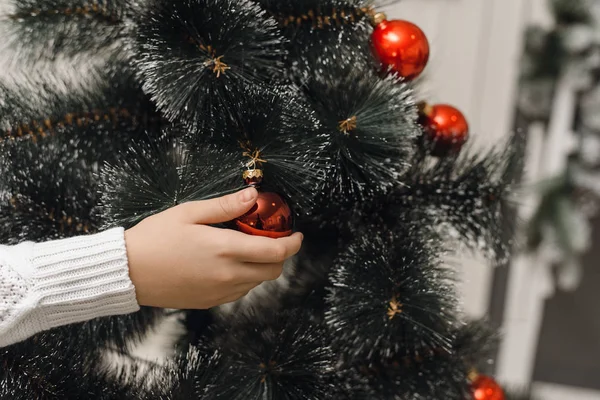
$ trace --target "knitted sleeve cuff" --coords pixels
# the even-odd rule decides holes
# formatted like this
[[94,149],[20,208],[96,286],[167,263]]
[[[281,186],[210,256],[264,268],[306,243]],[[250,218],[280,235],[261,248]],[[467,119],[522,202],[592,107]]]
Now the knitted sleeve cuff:
[[30,288],[26,300],[20,307],[23,315],[11,330],[12,342],[18,342],[38,332],[56,327],[85,321],[104,316],[128,314],[139,310],[134,287],[129,276],[127,256],[123,228],[116,228],[99,234],[37,244],[28,243],[17,246],[21,256],[27,259],[25,269],[19,272],[29,275]]

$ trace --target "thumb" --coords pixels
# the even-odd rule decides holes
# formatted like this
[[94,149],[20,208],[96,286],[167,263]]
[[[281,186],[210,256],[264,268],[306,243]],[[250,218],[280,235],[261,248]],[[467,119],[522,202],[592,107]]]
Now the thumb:
[[184,204],[185,207],[183,211],[186,219],[195,224],[215,224],[230,221],[248,212],[256,203],[258,197],[258,193],[256,189],[251,187],[230,195],[208,200],[192,202]]

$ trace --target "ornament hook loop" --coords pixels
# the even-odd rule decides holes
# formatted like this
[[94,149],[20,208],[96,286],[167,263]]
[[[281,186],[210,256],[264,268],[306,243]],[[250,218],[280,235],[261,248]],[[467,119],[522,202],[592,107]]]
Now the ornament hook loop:
[[243,173],[243,179],[247,185],[258,185],[262,182],[264,175],[262,168],[261,168],[263,163],[267,163],[267,160],[263,159],[260,153],[260,150],[256,149],[252,151],[248,150],[243,153],[243,157],[249,157],[250,159],[245,165],[246,169]]

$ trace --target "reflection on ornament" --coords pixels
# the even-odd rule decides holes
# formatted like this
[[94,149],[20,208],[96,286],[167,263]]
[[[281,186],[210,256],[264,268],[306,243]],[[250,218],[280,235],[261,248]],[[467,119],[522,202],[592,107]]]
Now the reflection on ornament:
[[482,375],[478,375],[473,381],[471,386],[473,394],[475,400],[505,400],[505,395],[503,390],[499,384],[492,378],[488,376]]
[[414,79],[422,73],[428,62],[430,54],[430,49],[428,40],[424,33],[419,27],[408,21],[396,20],[389,21],[385,20],[377,24],[372,35],[372,45],[374,53],[385,68],[390,68],[395,71],[401,76],[410,80]]
[[279,194],[268,192],[259,192],[259,196],[256,204],[248,213],[241,217],[237,218],[235,222],[237,227],[240,231],[250,235],[277,238],[286,237],[292,235],[293,225],[293,216],[290,208],[283,198]]

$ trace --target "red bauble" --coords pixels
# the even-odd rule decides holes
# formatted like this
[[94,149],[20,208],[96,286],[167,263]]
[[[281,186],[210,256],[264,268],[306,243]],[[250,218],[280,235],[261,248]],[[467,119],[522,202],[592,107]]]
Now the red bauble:
[[422,30],[417,26],[410,22],[401,20],[395,20],[389,21],[385,20],[376,26],[372,35],[372,45],[375,54],[383,65],[387,68],[391,68],[404,78],[411,80],[419,76],[425,68],[429,60],[430,50],[428,39]]
[[499,384],[492,378],[488,376],[482,375],[478,375],[472,383],[471,387],[473,392],[474,400],[505,400],[505,395],[503,390]]
[[449,105],[443,104],[429,106],[424,106],[421,115],[420,122],[423,126],[426,134],[429,140],[432,144],[432,150],[434,155],[441,156],[453,153],[457,153],[461,149],[468,139],[469,135],[469,125],[464,115],[457,109]]
[[278,238],[290,236],[293,230],[293,216],[290,208],[282,197],[275,193],[267,192],[259,192],[257,203],[250,211],[243,216],[236,219],[235,222],[237,227],[240,231],[250,235],[274,238]]

